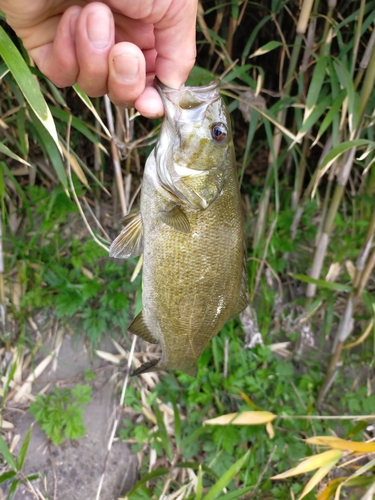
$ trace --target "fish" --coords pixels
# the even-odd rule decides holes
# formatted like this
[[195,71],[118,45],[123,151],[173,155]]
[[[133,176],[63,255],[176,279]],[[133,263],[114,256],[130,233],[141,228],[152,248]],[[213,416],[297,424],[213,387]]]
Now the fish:
[[110,247],[110,257],[127,258],[143,255],[142,288],[142,309],[127,330],[151,343],[161,344],[161,358],[146,363],[134,371],[132,375],[161,370],[180,370],[192,376],[197,375],[197,361],[210,341],[221,329],[227,320],[244,310],[249,303],[244,223],[229,113],[220,93],[220,79],[216,79],[205,86],[183,86],[178,89],[168,88],[159,81],[156,86],[164,105],[165,113],[156,145],[146,161],[141,190],[140,210],[125,216],[122,230]]

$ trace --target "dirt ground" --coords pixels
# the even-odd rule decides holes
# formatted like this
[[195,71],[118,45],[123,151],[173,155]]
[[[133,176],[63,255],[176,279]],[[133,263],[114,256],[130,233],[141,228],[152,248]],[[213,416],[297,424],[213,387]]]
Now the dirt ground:
[[[65,335],[56,359],[46,369],[33,386],[32,393],[38,391],[49,383],[48,391],[56,384],[68,387],[82,381],[82,376],[88,368],[96,372],[97,378],[91,383],[92,389],[92,401],[84,407],[84,422],[87,434],[82,438],[70,441],[66,440],[58,447],[49,443],[44,433],[36,423],[32,431],[31,438],[23,470],[25,476],[34,473],[40,474],[40,478],[32,483],[32,488],[25,486],[19,487],[14,500],[31,500],[44,498],[50,500],[93,500],[97,498],[97,491],[107,454],[107,447],[114,420],[117,401],[114,395],[114,381],[119,379],[113,375],[117,369],[112,365],[97,358],[94,362],[87,351],[83,341],[73,342],[71,335]],[[115,441],[108,457],[105,476],[100,500],[116,500],[130,489],[137,479],[137,468],[138,464],[136,456],[132,455],[127,445],[119,441]],[[13,453],[17,454],[34,419],[30,413],[15,408],[7,413],[7,420],[12,422],[14,426],[10,434],[14,437],[19,433],[20,439]],[[9,485],[0,485],[0,500],[5,499]],[[39,490],[43,496],[37,495]]]

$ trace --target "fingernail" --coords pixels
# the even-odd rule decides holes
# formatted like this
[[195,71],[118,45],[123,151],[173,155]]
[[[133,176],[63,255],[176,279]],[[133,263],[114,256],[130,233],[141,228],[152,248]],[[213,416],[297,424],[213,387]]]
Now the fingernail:
[[107,47],[110,41],[111,35],[111,21],[108,15],[98,15],[97,13],[93,13],[88,15],[87,20],[87,31],[89,39],[92,44],[95,48],[101,49]]
[[80,10],[78,10],[72,14],[70,20],[70,32],[73,39],[74,41],[76,36],[76,31],[77,21],[80,14]]
[[139,71],[139,61],[137,57],[132,56],[128,54],[119,54],[114,57],[113,62],[114,69],[117,77],[122,80],[132,80],[137,78]]

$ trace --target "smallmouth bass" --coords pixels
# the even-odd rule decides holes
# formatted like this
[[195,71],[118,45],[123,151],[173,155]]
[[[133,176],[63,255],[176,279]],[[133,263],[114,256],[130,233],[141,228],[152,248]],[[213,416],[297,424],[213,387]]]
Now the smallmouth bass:
[[248,305],[248,290],[243,219],[229,114],[220,94],[220,79],[215,80],[206,86],[170,89],[159,82],[157,86],[165,107],[165,115],[156,145],[146,162],[143,179],[139,212],[127,215],[123,221],[124,229],[111,245],[110,256],[118,258],[134,257],[143,254],[142,298],[143,309],[127,330],[149,342],[161,344],[162,354],[160,359],[142,365],[133,375],[159,370],[181,370],[195,377],[197,370],[197,361],[211,338],[215,336],[230,317],[241,312]]

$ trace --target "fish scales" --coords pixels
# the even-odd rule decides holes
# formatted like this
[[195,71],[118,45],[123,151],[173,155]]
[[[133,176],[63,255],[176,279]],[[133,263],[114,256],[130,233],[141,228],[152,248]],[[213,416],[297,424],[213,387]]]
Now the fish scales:
[[[232,139],[227,111],[218,91],[219,83],[213,82],[205,87],[189,88],[189,94],[160,86],[159,90],[165,104],[166,115],[157,145],[146,162],[141,194],[140,223],[143,243],[142,314],[128,329],[148,340],[160,343],[162,350],[161,360],[140,369],[135,373],[160,369],[178,369],[194,375],[196,363],[210,339],[218,333],[226,321],[245,307],[247,302],[247,283],[244,257],[244,228]],[[129,236],[126,227],[111,248],[112,255],[117,256],[114,248],[121,247]],[[190,108],[185,109],[186,100],[196,108],[203,107],[203,111],[190,114]],[[213,127],[216,134],[220,134],[220,141],[211,138]]]

